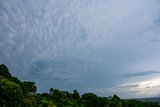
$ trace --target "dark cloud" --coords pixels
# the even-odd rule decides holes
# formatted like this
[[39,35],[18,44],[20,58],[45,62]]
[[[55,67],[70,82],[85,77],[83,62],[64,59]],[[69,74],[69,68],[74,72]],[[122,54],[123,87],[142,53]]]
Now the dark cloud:
[[[63,1],[57,0],[29,0],[25,1],[19,0],[10,1],[8,0],[4,1],[0,0],[0,63],[4,63],[10,68],[13,75],[17,76],[23,80],[27,80],[28,79],[34,81],[38,84],[39,90],[47,91],[49,87],[63,88],[64,90],[79,89],[82,91],[86,89],[92,89],[114,87],[122,83],[122,79],[119,75],[126,73],[128,67],[132,67],[132,65],[152,58],[160,53],[159,49],[152,45],[148,44],[148,40],[159,43],[158,40],[151,40],[160,33],[154,31],[159,22],[159,2],[156,0],[151,1],[149,0],[136,0],[132,1],[126,0],[118,1],[120,0],[111,1],[113,0],[102,0],[98,1],[94,0],[82,0],[78,1],[72,0],[67,0]],[[135,74],[126,74],[122,76],[127,78],[146,75],[152,75],[148,72],[143,73],[142,72]],[[137,72],[140,69],[136,69]]]
[[159,74],[160,72],[158,71],[140,71],[142,72],[132,73],[122,75],[123,78],[130,78],[140,76],[145,76],[155,74]]

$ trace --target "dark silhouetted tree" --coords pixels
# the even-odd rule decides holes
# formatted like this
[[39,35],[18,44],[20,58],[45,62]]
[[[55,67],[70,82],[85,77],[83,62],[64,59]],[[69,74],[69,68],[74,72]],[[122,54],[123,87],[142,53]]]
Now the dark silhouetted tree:
[[12,76],[9,72],[8,68],[3,64],[1,65],[0,66],[0,76],[1,76],[8,79],[9,78],[13,77]]
[[36,85],[35,87],[35,82],[25,81],[24,80],[23,84],[25,91],[25,92],[30,93],[36,93],[37,89]]
[[80,96],[77,90],[74,90],[73,93],[73,99],[77,99],[76,100],[80,99]]

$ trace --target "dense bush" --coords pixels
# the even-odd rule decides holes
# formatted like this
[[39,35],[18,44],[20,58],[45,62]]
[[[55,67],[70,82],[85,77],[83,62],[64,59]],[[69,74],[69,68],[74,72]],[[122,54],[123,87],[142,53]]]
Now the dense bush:
[[21,104],[23,101],[23,96],[24,98],[23,93],[23,92],[19,85],[14,82],[10,81],[9,80],[2,77],[0,77],[0,103],[3,105],[11,106],[11,105],[16,107],[16,106]]

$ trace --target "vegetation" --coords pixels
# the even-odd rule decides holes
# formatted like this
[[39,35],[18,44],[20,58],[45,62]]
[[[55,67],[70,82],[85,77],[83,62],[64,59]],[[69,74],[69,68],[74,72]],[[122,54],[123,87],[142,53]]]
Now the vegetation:
[[85,93],[81,95],[79,94],[77,90],[73,90],[73,92],[72,93],[65,91],[60,90],[51,88],[49,91],[49,93],[36,93],[37,89],[34,82],[26,81],[22,82],[15,77],[12,77],[12,76],[9,72],[8,68],[3,64],[1,65],[0,66],[0,107],[160,107],[158,104],[159,103],[144,102],[133,99],[128,100],[124,100],[120,99],[117,95],[115,95],[112,97],[100,97],[93,93]]

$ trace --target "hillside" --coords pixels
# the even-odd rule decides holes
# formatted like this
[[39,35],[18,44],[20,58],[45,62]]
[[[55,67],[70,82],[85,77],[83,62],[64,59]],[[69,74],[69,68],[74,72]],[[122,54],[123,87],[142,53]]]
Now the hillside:
[[160,97],[156,97],[152,98],[143,98],[137,99],[137,100],[145,102],[153,102],[160,103]]

